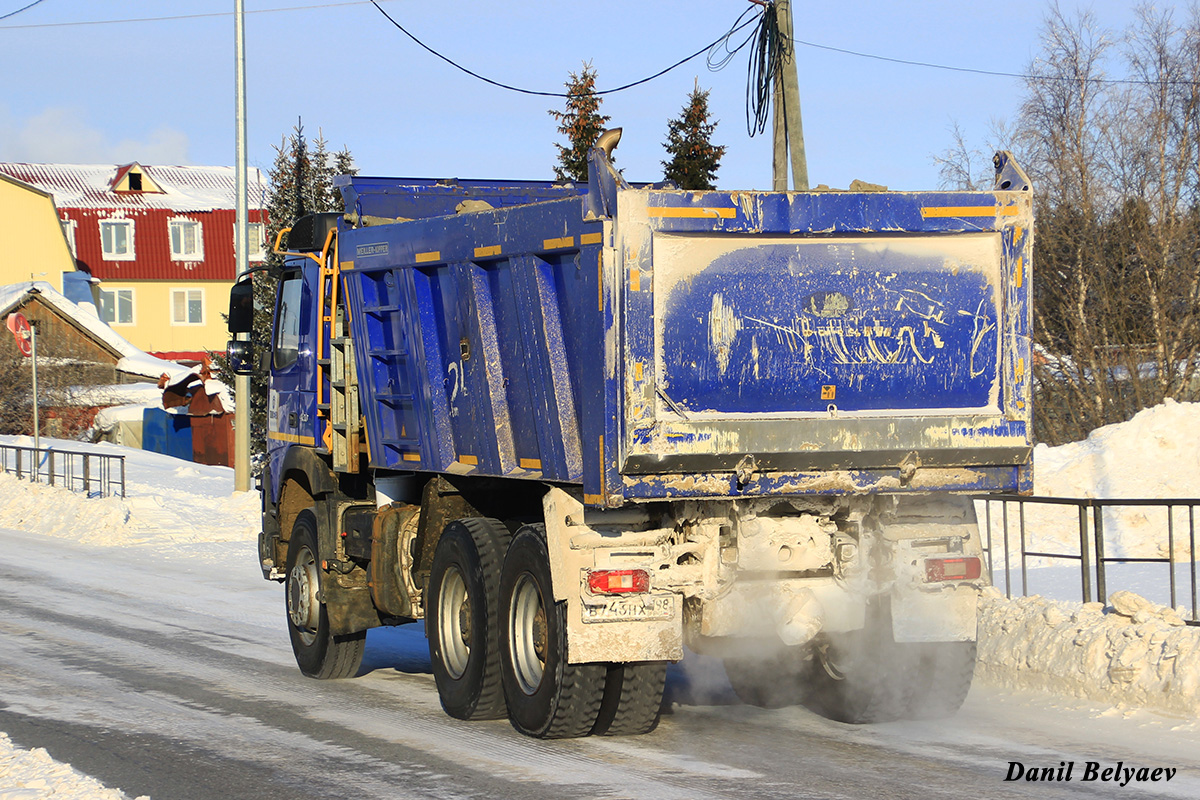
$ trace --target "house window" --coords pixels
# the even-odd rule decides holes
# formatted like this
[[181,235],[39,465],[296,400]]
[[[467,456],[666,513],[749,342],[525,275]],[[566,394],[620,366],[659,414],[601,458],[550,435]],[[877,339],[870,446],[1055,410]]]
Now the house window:
[[133,308],[134,298],[134,289],[120,289],[110,290],[100,289],[100,310],[102,319],[109,324],[132,325],[134,316]]
[[250,223],[248,226],[248,260],[259,262],[266,260],[265,241],[265,226],[261,223]]
[[[247,223],[247,249],[248,253],[247,260],[253,262],[261,262],[265,260],[267,254],[264,246],[266,234],[265,227],[262,223]],[[233,227],[233,238],[236,255],[237,227],[236,222]]]
[[134,225],[132,220],[124,219],[100,220],[100,230],[103,259],[108,260],[134,260]]
[[201,226],[199,222],[189,219],[182,218],[170,220],[169,226],[172,260],[196,261],[203,260],[203,243],[201,235]]
[[204,325],[204,314],[203,289],[176,289],[171,291],[172,305],[172,325]]
[[60,222],[62,228],[63,234],[70,252],[73,258],[76,254],[75,229],[76,225],[75,221],[70,219],[61,219]]

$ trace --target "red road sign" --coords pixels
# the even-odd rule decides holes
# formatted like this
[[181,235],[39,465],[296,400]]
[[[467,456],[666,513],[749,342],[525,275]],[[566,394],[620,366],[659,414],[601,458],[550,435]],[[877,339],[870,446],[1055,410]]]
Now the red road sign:
[[16,340],[18,347],[24,356],[30,356],[32,352],[32,336],[30,324],[23,314],[18,313],[8,315],[6,322],[8,328],[13,334]]

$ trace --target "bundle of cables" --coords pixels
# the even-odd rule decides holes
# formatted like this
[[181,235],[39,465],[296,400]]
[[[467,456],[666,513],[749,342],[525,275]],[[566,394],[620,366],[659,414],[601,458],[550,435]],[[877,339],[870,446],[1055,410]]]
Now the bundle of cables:
[[769,117],[774,83],[791,51],[789,42],[780,30],[774,2],[750,1],[761,7],[757,23],[750,35],[736,46],[730,47],[730,40],[734,33],[742,28],[744,17],[755,9],[748,9],[737,21],[727,34],[710,49],[708,57],[709,70],[716,71],[727,65],[734,55],[748,45],[752,45],[748,60],[746,113],[748,134],[752,137],[765,131]]

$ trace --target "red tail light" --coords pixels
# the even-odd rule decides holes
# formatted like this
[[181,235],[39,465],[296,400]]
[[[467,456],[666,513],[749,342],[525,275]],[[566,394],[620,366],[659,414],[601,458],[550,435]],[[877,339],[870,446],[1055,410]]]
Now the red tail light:
[[926,559],[925,564],[925,582],[934,582],[978,579],[981,574],[981,563],[980,559],[973,557],[969,558],[937,559]]
[[594,593],[604,594],[623,593],[638,593],[647,592],[649,588],[649,576],[645,570],[598,570],[589,572],[588,577],[588,587]]

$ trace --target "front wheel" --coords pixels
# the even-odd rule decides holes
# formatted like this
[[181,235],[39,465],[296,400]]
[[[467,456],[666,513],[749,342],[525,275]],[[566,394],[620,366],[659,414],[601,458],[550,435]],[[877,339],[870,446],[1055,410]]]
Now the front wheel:
[[500,581],[501,663],[502,682],[510,720],[517,731],[541,738],[573,738],[589,735],[597,721],[604,693],[607,668],[604,664],[568,664],[566,604],[554,602],[547,549],[543,526],[525,526],[515,536],[505,559]]
[[306,509],[298,515],[291,531],[286,566],[286,603],[291,643],[298,666],[305,675],[319,679],[339,679],[354,676],[360,667],[365,647],[366,631],[342,635],[332,635],[329,630],[328,613],[320,593],[319,553],[316,517],[311,509]]

